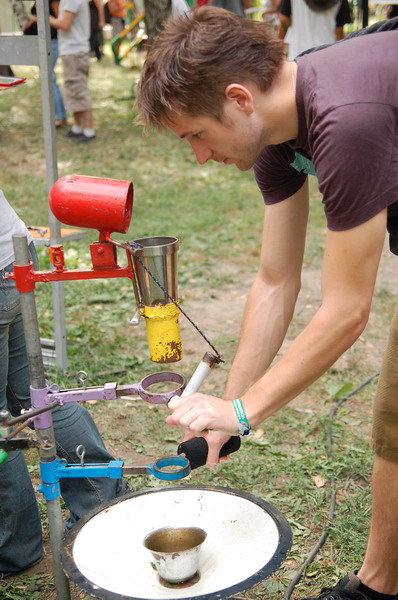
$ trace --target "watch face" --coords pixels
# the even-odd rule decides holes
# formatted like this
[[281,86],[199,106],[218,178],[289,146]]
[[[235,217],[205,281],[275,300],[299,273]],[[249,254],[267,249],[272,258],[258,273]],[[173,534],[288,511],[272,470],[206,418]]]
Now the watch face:
[[248,436],[251,430],[250,426],[247,423],[241,422],[239,424],[239,434],[242,436]]

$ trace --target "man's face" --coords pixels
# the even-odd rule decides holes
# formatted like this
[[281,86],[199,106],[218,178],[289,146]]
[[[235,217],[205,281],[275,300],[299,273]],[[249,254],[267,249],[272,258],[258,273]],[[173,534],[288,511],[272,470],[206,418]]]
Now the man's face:
[[249,116],[240,112],[233,112],[227,108],[222,121],[206,116],[192,116],[172,114],[170,120],[165,121],[165,126],[181,138],[187,140],[191,146],[199,163],[203,164],[210,160],[226,164],[235,164],[238,169],[245,171],[251,169],[265,144],[263,138],[262,129],[254,114]]

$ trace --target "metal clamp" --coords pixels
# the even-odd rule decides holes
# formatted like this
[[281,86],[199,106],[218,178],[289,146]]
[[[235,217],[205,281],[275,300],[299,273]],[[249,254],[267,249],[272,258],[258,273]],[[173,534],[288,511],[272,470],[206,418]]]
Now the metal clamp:
[[180,455],[176,456],[170,456],[159,459],[152,464],[149,464],[145,466],[139,466],[123,467],[123,474],[141,474],[145,473],[150,474],[161,480],[168,480],[168,481],[181,479],[189,475],[191,470],[190,462],[185,455]]

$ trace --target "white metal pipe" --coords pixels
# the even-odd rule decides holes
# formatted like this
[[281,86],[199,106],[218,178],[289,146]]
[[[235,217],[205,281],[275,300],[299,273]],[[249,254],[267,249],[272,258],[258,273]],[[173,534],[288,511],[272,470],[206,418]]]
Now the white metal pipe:
[[[198,365],[196,369],[187,384],[181,396],[186,396],[199,390],[203,382],[207,376],[214,365],[219,362],[217,358],[213,355],[209,353],[205,353],[204,357]],[[174,396],[172,399],[176,398],[178,396]]]

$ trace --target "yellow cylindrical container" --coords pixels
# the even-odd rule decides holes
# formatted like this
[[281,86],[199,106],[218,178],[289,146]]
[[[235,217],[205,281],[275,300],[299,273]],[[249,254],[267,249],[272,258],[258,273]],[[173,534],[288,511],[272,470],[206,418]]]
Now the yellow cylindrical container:
[[176,362],[182,359],[182,348],[180,331],[178,318],[179,314],[178,308],[171,302],[163,305],[145,306],[141,310],[141,314],[145,319],[150,358],[153,362],[166,363]]

